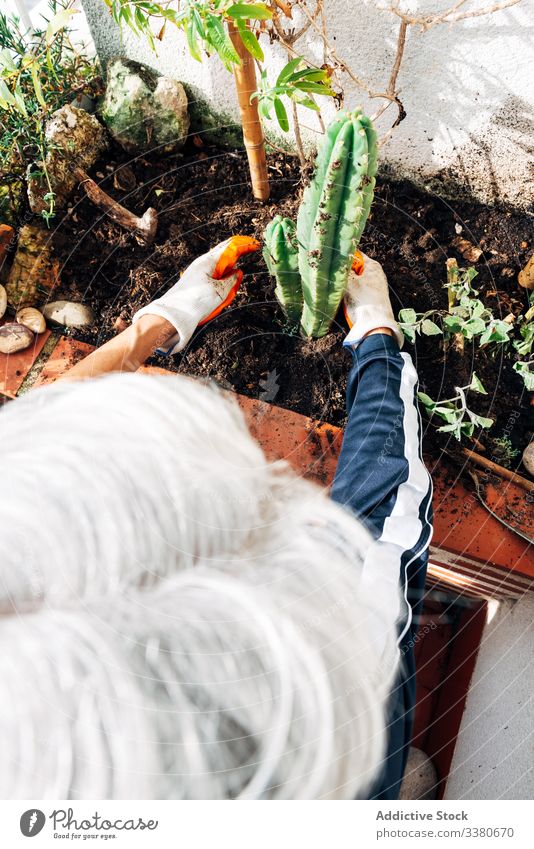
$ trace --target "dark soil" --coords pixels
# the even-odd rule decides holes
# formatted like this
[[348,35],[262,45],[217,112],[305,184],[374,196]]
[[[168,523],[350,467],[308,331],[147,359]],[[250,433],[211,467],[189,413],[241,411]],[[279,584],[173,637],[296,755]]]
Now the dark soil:
[[[251,198],[245,154],[192,145],[185,155],[160,160],[139,158],[129,162],[118,150],[94,168],[91,175],[114,197],[139,214],[152,205],[159,211],[159,226],[155,244],[146,249],[95,209],[81,194],[73,198],[73,207],[59,224],[53,239],[62,264],[62,287],[54,295],[91,304],[96,314],[95,327],[77,337],[101,345],[141,306],[167,289],[189,262],[211,246],[235,233],[260,236],[275,213],[294,217],[303,187],[296,158],[273,153],[269,156],[272,197],[266,206]],[[517,284],[517,274],[532,252],[532,223],[528,216],[470,203],[448,202],[415,189],[411,184],[378,181],[373,209],[360,247],[382,263],[391,284],[394,310],[412,306],[419,312],[434,308],[446,308],[445,259],[454,255],[462,268],[474,264],[480,274],[475,283],[487,305],[500,317],[525,311],[526,294]],[[306,341],[288,332],[260,253],[243,259],[244,282],[232,308],[197,333],[184,355],[153,362],[179,372],[213,378],[226,387],[337,425],[345,423],[344,394],[349,358],[341,343],[346,329],[341,314],[331,333],[319,341]],[[470,394],[473,410],[497,420],[491,436],[508,433],[519,448],[525,445],[534,427],[528,398],[520,378],[512,371],[513,355],[483,351],[467,343],[463,357],[449,350],[445,357],[438,337],[420,337],[415,347],[407,342],[406,349],[414,354],[422,388],[434,399],[451,397],[455,385],[466,385],[475,369],[489,395]],[[466,260],[453,243],[460,236],[484,251],[476,263]],[[453,447],[454,440],[438,437],[432,427],[427,428],[428,447]]]

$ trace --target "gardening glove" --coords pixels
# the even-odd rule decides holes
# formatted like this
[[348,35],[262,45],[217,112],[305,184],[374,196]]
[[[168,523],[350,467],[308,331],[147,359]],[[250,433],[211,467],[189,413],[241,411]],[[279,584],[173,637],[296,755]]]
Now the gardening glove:
[[243,275],[242,271],[234,269],[236,261],[242,254],[259,249],[260,245],[255,239],[242,236],[234,236],[216,246],[192,262],[179,279],[164,295],[136,312],[132,319],[134,324],[142,315],[157,315],[165,319],[175,327],[177,333],[167,341],[164,348],[159,348],[156,353],[165,354],[176,354],[184,349],[198,326],[206,323],[220,313],[233,299],[240,285]]
[[371,259],[361,252],[357,252],[349,277],[348,285],[344,298],[344,310],[350,330],[344,341],[344,346],[357,346],[368,332],[379,327],[385,327],[391,329],[400,348],[402,348],[404,337],[394,317],[389,295],[387,278],[379,262]]

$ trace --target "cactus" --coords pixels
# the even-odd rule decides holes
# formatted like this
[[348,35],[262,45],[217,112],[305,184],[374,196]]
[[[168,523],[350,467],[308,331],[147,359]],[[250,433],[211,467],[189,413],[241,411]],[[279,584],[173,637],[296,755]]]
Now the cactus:
[[295,223],[290,219],[277,216],[269,223],[264,233],[264,246],[263,255],[269,271],[276,279],[275,295],[290,322],[297,325],[301,318],[303,301],[301,280],[298,269],[298,248],[296,240],[296,230]]
[[[367,219],[373,197],[377,159],[376,136],[370,120],[359,111],[341,112],[329,127],[317,158],[314,177],[304,193],[297,220],[296,241],[298,245],[299,298],[304,303],[300,320],[303,336],[323,337],[328,331],[346,288],[352,260]],[[265,256],[269,270],[278,278],[277,296],[287,313],[287,300],[297,304],[295,279],[294,232],[292,222],[276,217],[265,232],[266,246]],[[291,271],[290,282],[285,277],[286,269]],[[279,231],[284,226],[285,241]]]
[[305,336],[321,337],[327,333],[345,291],[352,260],[367,219],[373,197],[376,168],[376,134],[369,119],[357,111],[350,113],[341,113],[328,129],[325,140],[318,155],[315,174],[304,194],[297,221],[297,237],[299,245],[299,269],[301,274],[304,304],[301,326]]

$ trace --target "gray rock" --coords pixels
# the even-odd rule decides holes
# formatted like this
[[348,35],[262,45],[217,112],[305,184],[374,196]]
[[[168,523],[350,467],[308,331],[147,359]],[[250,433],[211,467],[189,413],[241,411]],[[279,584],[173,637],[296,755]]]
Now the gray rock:
[[525,449],[522,456],[522,461],[525,468],[530,475],[534,476],[534,441],[531,441]]
[[26,327],[17,323],[8,323],[0,327],[0,353],[7,354],[11,354],[26,349],[32,342],[34,338],[34,334]]
[[432,799],[436,798],[437,791],[438,777],[436,769],[431,759],[421,749],[411,746],[409,752],[408,758],[399,796],[400,800],[409,800]]
[[[77,167],[86,172],[108,145],[108,138],[105,129],[96,118],[83,109],[68,104],[53,113],[45,128],[45,138],[50,146],[46,158],[46,168],[55,197],[55,208],[64,208],[71,193],[78,182],[73,172]],[[29,202],[32,212],[39,213],[48,209],[49,203],[43,199],[49,190],[48,185],[41,175],[35,176],[35,166],[29,166],[27,177]],[[42,171],[43,163],[36,163],[39,172]]]
[[25,307],[17,312],[16,317],[16,322],[31,330],[34,334],[42,334],[46,329],[46,324],[44,316],[38,309],[31,307]]
[[4,286],[0,284],[0,320],[4,315],[7,308],[7,294],[6,290]]
[[79,303],[61,300],[47,304],[43,309],[43,313],[46,319],[56,324],[79,328],[86,327],[92,325],[94,321],[94,315],[92,310],[87,306]]
[[154,149],[161,153],[168,153],[180,150],[184,145],[190,123],[186,93],[181,83],[169,77],[161,76],[142,64],[119,57],[108,64],[106,93],[101,108],[101,116],[113,138],[128,152],[135,154]]

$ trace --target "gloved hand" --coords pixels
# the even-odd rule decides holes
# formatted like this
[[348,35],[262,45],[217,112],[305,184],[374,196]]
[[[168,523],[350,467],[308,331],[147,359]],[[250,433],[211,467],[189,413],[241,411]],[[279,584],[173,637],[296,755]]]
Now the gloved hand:
[[380,264],[361,253],[363,261],[363,271],[359,274],[355,272],[361,268],[361,263],[356,258],[350,273],[348,285],[344,298],[344,310],[350,330],[344,341],[344,345],[351,346],[358,344],[366,334],[379,327],[385,327],[391,329],[401,349],[404,341],[404,336],[395,319],[391,305],[389,295],[387,278]]
[[243,254],[259,249],[260,245],[255,239],[241,236],[234,236],[216,246],[192,262],[177,282],[162,296],[136,312],[132,319],[134,324],[143,315],[157,315],[167,320],[176,328],[176,335],[169,339],[164,349],[158,349],[159,354],[175,354],[185,348],[198,325],[206,323],[217,315],[233,300],[241,282],[243,274],[240,270],[233,271],[236,260]]

